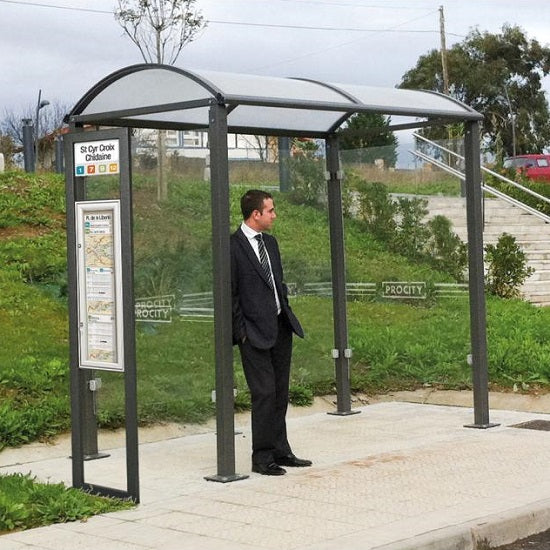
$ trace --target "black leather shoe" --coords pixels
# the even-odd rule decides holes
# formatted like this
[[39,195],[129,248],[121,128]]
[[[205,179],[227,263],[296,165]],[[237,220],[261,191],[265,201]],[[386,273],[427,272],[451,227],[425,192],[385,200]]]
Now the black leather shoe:
[[278,476],[286,474],[286,470],[274,462],[267,464],[252,464],[252,471],[263,475]]
[[275,458],[275,462],[280,466],[295,467],[308,467],[312,465],[312,461],[305,459],[301,459],[295,456],[295,455],[291,453],[285,456]]

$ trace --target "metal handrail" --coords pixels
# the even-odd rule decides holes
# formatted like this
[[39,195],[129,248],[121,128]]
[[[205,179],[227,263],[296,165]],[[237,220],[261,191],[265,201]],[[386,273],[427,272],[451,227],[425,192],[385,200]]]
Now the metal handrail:
[[[486,184],[482,183],[481,187],[483,191],[487,192],[501,199],[510,204],[523,210],[528,213],[537,217],[546,223],[550,223],[550,216],[549,216],[526,204]],[[409,150],[412,154],[465,181],[465,174],[451,167],[446,164],[419,151]]]
[[[482,171],[489,174],[506,183],[510,184],[515,187],[546,203],[550,204],[550,198],[544,196],[490,169],[483,166],[480,167]],[[464,157],[453,151],[443,146],[416,133],[413,133],[413,137],[423,141],[445,152],[453,155],[463,161],[464,161]]]

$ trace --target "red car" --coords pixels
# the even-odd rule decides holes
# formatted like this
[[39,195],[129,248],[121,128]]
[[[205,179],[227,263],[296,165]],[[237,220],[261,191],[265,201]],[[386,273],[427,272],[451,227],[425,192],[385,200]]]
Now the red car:
[[522,172],[530,179],[540,181],[546,181],[550,182],[550,155],[544,154],[528,154],[507,158],[504,162],[504,168],[515,168],[518,172]]

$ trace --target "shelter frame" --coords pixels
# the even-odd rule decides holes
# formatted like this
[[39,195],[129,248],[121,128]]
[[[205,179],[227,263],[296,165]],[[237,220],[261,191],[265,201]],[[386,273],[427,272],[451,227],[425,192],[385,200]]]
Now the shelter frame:
[[[74,131],[64,136],[64,144],[66,163],[67,258],[68,270],[69,347],[72,432],[71,437],[73,486],[102,495],[121,498],[131,498],[135,503],[140,501],[139,483],[137,393],[133,276],[132,196],[130,132],[126,127],[92,132]],[[116,374],[124,377],[124,396],[126,459],[126,491],[86,481],[84,462],[110,456],[98,451],[97,421],[94,412],[96,372],[93,368],[83,368],[79,348],[81,334],[78,293],[87,290],[79,287],[77,260],[77,222],[74,204],[94,203],[87,195],[87,178],[76,176],[74,148],[77,143],[92,141],[118,140],[120,157],[119,196],[120,214],[120,255],[122,280],[120,285],[122,290],[121,307],[122,348],[118,352],[124,364],[124,371]]]
[[340,170],[338,158],[338,129],[352,114],[366,112],[413,117],[414,121],[389,126],[390,131],[463,121],[465,128],[466,200],[469,262],[470,330],[473,372],[474,422],[471,427],[488,428],[494,425],[489,422],[486,328],[486,310],[484,286],[479,129],[480,114],[450,97],[432,92],[374,88],[326,83],[307,79],[288,79],[184,70],[169,66],[151,64],[131,66],[111,74],[94,86],[76,105],[66,119],[74,130],[86,124],[110,126],[187,130],[209,129],[212,213],[213,294],[214,298],[217,438],[217,473],[206,479],[223,482],[232,481],[246,477],[235,472],[235,453],[233,399],[233,363],[229,239],[230,231],[227,132],[286,137],[309,137],[325,139],[326,152],[331,250],[334,330],[334,348],[337,394],[337,415],[354,414],[350,407],[350,349],[348,339],[345,276],[345,254]]

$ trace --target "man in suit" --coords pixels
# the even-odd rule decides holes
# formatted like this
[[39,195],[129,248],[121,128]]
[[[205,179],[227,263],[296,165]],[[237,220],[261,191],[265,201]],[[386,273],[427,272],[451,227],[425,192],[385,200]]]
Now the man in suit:
[[283,280],[283,270],[277,241],[274,237],[263,232],[270,230],[276,217],[272,194],[259,190],[250,190],[241,197],[241,209],[244,220],[239,229],[230,237],[232,290],[233,342],[239,346],[244,373],[250,390],[252,403],[252,471],[265,475],[283,475],[287,471],[281,466],[300,467],[311,466],[311,461],[297,458],[293,453],[287,439],[286,422],[293,332],[303,338],[303,329],[289,306],[286,286]]

